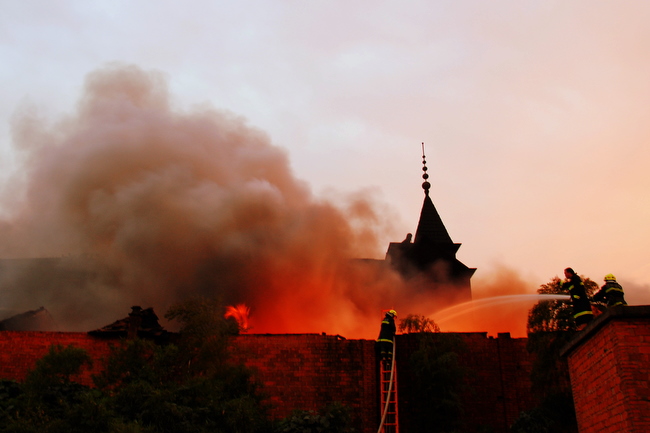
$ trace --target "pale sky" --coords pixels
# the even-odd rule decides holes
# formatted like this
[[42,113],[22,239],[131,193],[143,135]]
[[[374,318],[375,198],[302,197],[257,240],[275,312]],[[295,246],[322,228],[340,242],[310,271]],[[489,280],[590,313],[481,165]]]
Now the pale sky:
[[233,112],[268,135],[273,144],[287,150],[295,176],[306,181],[316,196],[364,192],[395,213],[394,232],[386,234],[385,243],[402,240],[407,232],[414,232],[422,203],[421,142],[425,142],[433,200],[453,240],[462,244],[457,256],[466,266],[479,268],[474,279],[488,278],[501,266],[514,271],[535,289],[568,266],[600,283],[604,274],[613,272],[628,289],[630,303],[650,303],[650,145],[650,3],[643,1],[214,1],[70,1],[0,0],[0,79],[4,83],[0,103],[0,168],[5,176],[17,167],[17,154],[12,150],[11,121],[17,111],[32,106],[45,121],[56,122],[76,109],[87,74],[114,61],[164,73],[178,110],[204,104]]

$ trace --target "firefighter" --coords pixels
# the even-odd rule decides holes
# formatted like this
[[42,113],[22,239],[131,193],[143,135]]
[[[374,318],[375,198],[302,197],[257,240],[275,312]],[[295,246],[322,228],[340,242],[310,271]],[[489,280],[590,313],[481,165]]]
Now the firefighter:
[[389,310],[385,315],[382,321],[379,335],[377,341],[380,359],[387,362],[392,360],[393,354],[393,348],[395,332],[396,332],[395,318],[397,314],[395,310]]
[[583,281],[575,272],[572,268],[565,268],[564,273],[566,280],[562,285],[562,289],[568,291],[571,298],[573,310],[573,316],[578,330],[584,329],[588,323],[592,321],[594,316],[591,308],[591,304],[586,293]]
[[624,292],[622,286],[616,281],[616,277],[612,274],[607,274],[604,278],[605,283],[599,291],[593,296],[593,300],[597,302],[606,302],[608,307],[612,307],[618,305],[627,305],[627,304],[624,298]]

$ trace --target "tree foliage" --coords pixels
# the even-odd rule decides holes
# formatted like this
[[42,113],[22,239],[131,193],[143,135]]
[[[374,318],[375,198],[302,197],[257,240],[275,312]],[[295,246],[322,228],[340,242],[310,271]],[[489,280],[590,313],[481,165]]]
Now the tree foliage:
[[0,432],[33,432],[72,433],[92,431],[107,431],[110,417],[106,411],[101,393],[73,381],[79,375],[84,367],[92,364],[91,358],[85,350],[71,346],[53,345],[45,356],[37,361],[34,368],[28,372],[25,382],[21,384],[4,381],[2,385],[4,392],[0,392]]
[[467,350],[467,346],[460,336],[453,334],[447,334],[427,332],[420,335],[420,347],[410,356],[409,365],[414,377],[415,395],[420,396],[414,403],[414,424],[416,432],[454,432],[462,425],[462,394],[465,389],[465,378],[469,371],[461,365],[460,358]]
[[426,317],[427,316],[410,314],[403,319],[401,319],[398,328],[400,332],[407,333],[434,332],[440,332],[440,328],[435,322],[435,321]]
[[64,347],[60,345],[52,345],[45,356],[37,361],[34,368],[28,372],[25,382],[26,387],[35,391],[51,386],[68,384],[72,381],[72,377],[80,373],[84,366],[91,367],[93,362],[91,358],[85,350],[71,345]]
[[23,384],[5,381],[0,383],[0,432],[43,432],[47,433],[106,432],[179,433],[224,432],[255,433],[268,432],[272,427],[259,387],[246,367],[228,362],[228,339],[233,333],[232,323],[223,319],[223,309],[214,301],[192,300],[171,308],[167,316],[181,323],[177,344],[158,345],[148,340],[126,340],[113,347],[102,372],[94,378],[96,389],[76,384],[73,379],[91,359],[82,348],[53,346],[46,356],[39,360]]
[[177,360],[178,347],[174,345],[160,346],[149,340],[140,339],[124,340],[118,345],[112,346],[103,370],[94,377],[94,383],[99,389],[109,390],[139,382],[143,382],[153,385],[160,385],[166,381],[179,380]]
[[[529,313],[527,325],[528,333],[566,331],[574,331],[577,329],[573,318],[571,301],[568,299],[561,299],[542,300],[535,304]],[[537,293],[543,295],[569,295],[568,291],[562,289],[562,281],[556,275],[547,283],[540,286]],[[586,293],[590,298],[598,289],[598,284],[588,278],[582,277]]]
[[74,382],[83,368],[90,365],[91,358],[84,350],[74,347],[53,346],[45,357],[38,361],[24,383],[0,380],[0,433],[239,433],[352,432],[351,411],[340,404],[334,404],[317,411],[297,411],[283,421],[270,420],[261,387],[247,367],[231,362],[229,355],[229,338],[238,332],[238,324],[224,318],[224,308],[215,300],[193,299],[172,307],[165,316],[180,323],[178,338],[164,345],[141,339],[125,340],[111,348],[101,373],[94,377],[94,389]]
[[[539,396],[540,404],[533,410],[523,413],[510,430],[514,432],[532,431],[539,432],[577,432],[577,425],[571,390],[567,361],[560,354],[563,347],[575,336],[577,329],[573,316],[573,311],[570,299],[558,299],[540,300],[529,312],[527,325],[528,331],[527,349],[534,357],[531,373],[531,390],[533,394]],[[563,289],[561,280],[556,276],[547,283],[540,286],[537,293],[547,295],[569,295],[568,291]],[[587,295],[591,296],[598,289],[598,285],[588,278],[581,276]]]
[[550,433],[554,432],[552,419],[551,421],[544,411],[538,407],[523,413],[520,416],[510,428],[510,433]]
[[231,336],[238,334],[239,328],[236,322],[224,319],[224,309],[218,299],[193,298],[172,306],[165,315],[167,319],[177,321],[181,327],[179,332],[182,337],[177,342],[179,349],[179,363],[187,367],[186,373],[190,375],[198,375],[213,374],[225,365],[228,359],[228,343]]
[[413,352],[409,359],[409,370],[417,399],[411,402],[410,425],[409,431],[420,432],[454,432],[462,425],[462,405],[461,396],[465,389],[465,378],[469,371],[461,365],[460,358],[467,350],[467,346],[461,337],[455,334],[443,334],[435,321],[424,316],[410,314],[401,320],[398,329],[403,332],[415,335],[418,340],[418,349]]
[[275,430],[278,433],[351,433],[355,431],[351,426],[351,414],[350,409],[340,403],[336,402],[317,411],[294,410],[291,415],[278,423]]

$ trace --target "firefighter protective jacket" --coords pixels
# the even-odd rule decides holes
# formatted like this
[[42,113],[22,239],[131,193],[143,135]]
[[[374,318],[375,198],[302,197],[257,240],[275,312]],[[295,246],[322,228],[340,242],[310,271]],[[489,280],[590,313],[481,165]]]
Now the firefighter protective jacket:
[[377,342],[390,342],[392,345],[396,329],[395,323],[394,318],[391,314],[386,314],[381,324],[380,332],[378,337]]
[[593,296],[593,300],[597,302],[606,302],[608,307],[611,307],[617,305],[627,305],[627,304],[624,298],[624,293],[623,289],[621,285],[615,281],[607,281],[597,293]]
[[573,316],[576,323],[578,325],[586,323],[593,319],[593,313],[591,309],[591,304],[586,294],[584,284],[578,275],[574,275],[563,284],[563,289],[568,291],[571,298],[573,309]]

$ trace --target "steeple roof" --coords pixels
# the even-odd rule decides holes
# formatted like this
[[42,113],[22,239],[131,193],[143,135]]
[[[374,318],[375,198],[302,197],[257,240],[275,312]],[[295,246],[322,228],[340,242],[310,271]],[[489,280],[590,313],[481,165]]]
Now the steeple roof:
[[453,242],[446,229],[438,212],[429,195],[431,184],[427,181],[428,177],[423,143],[423,181],[422,186],[425,193],[424,199],[414,241],[409,233],[402,242],[391,242],[386,253],[386,261],[404,277],[406,281],[411,281],[423,290],[430,290],[433,298],[442,306],[448,306],[471,299],[471,284],[470,280],[476,269],[469,268],[456,258],[456,253],[461,244]]
[[452,244],[454,244],[446,229],[439,214],[430,198],[427,190],[426,192],[414,241],[416,243]]
[[422,187],[425,193],[425,196],[417,229],[414,242],[417,243],[449,244],[454,244],[450,237],[429,195],[429,190],[431,185],[428,181],[429,176],[427,172],[426,159],[424,152],[424,143],[422,143],[423,161],[423,173],[422,177],[424,180]]

